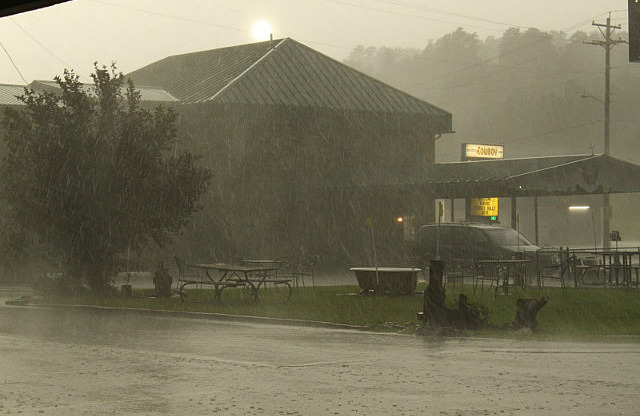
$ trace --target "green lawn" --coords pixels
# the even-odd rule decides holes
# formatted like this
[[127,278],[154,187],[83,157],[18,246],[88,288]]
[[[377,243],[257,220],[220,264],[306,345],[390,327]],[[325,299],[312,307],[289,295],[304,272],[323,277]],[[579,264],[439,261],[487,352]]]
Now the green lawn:
[[[120,296],[104,297],[88,296],[47,300],[51,303],[78,304],[166,310],[207,312],[329,322],[369,327],[374,330],[396,330],[415,331],[417,323],[416,313],[422,310],[422,295],[391,297],[358,295],[359,288],[354,286],[302,288],[295,290],[290,300],[286,302],[281,294],[269,289],[261,290],[261,300],[257,303],[250,299],[242,289],[227,288],[222,295],[225,304],[206,302],[183,302],[178,298],[160,299],[154,298],[152,290],[135,290],[133,298],[125,299]],[[569,289],[565,295],[558,289],[545,289],[544,293],[550,300],[538,315],[539,328],[537,333],[529,336],[542,339],[592,339],[603,340],[622,336],[640,339],[640,292],[634,291],[586,288]],[[485,305],[488,309],[490,323],[497,326],[514,321],[516,298],[536,298],[543,296],[536,290],[513,290],[508,296],[502,295],[495,297],[492,291],[474,294],[470,287],[465,287],[465,292],[473,303]],[[468,331],[468,335],[499,336],[521,336],[512,333],[493,330]],[[457,293],[447,292],[447,303],[450,308],[457,308]],[[201,296],[211,297],[211,292],[191,293],[191,299]],[[425,288],[423,284],[418,287],[419,292]]]

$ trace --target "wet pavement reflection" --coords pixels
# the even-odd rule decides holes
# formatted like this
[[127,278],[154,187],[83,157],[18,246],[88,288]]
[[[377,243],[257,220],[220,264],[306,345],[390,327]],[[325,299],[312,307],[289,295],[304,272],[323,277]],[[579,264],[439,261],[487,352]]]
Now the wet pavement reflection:
[[0,384],[0,414],[138,414],[142,415],[245,414],[297,414],[304,415],[347,414],[387,415],[462,414],[633,414],[640,403],[637,394],[640,384],[640,346],[636,343],[558,343],[469,338],[447,339],[319,328],[223,322],[205,319],[178,318],[117,311],[0,306],[0,371],[4,380]]

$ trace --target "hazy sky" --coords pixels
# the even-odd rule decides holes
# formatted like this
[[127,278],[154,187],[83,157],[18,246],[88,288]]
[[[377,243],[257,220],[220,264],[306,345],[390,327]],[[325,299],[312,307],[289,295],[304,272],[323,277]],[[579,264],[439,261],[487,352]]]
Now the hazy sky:
[[569,32],[593,30],[592,21],[604,22],[608,12],[612,11],[612,22],[627,30],[627,0],[314,0],[73,0],[64,4],[0,19],[0,83],[24,84],[35,79],[51,79],[65,68],[73,68],[86,80],[94,61],[106,64],[115,61],[119,69],[126,73],[171,55],[253,42],[252,25],[262,18],[273,26],[274,38],[291,37],[336,59],[343,60],[356,45],[424,48],[428,42],[461,27],[476,33],[483,39],[489,36],[499,37],[507,27],[534,28]]

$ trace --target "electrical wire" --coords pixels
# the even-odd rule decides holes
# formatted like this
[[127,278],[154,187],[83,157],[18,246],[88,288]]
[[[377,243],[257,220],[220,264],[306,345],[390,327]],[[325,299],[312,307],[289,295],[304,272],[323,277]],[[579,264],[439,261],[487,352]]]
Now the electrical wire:
[[228,29],[245,33],[250,33],[249,30],[239,28],[231,26],[222,25],[204,21],[190,18],[186,18],[167,14],[148,10],[135,7],[118,4],[111,3],[106,1],[98,0],[89,0],[95,3],[99,3],[110,6],[115,7],[126,9],[158,16],[172,19],[214,27],[216,27],[224,29]]
[[[139,12],[182,21],[226,29],[229,29],[240,32],[247,33],[250,31],[236,27],[223,25],[194,19],[181,17],[130,6],[121,5],[102,0],[89,0],[97,3],[132,10]],[[482,21],[512,27],[529,29],[530,27],[475,17],[414,4],[390,0],[373,0],[378,2],[421,10],[444,14],[474,20]],[[421,18],[459,26],[460,27],[470,27],[493,30],[500,32],[502,31],[480,26],[466,25],[460,22],[445,21],[386,10],[360,4],[349,3],[341,0],[319,0],[322,1],[345,5],[358,8],[374,10],[384,13],[393,14],[414,18]],[[306,43],[353,51],[353,47],[349,47],[304,39],[305,44]],[[582,21],[569,27],[560,33],[562,33],[592,22],[592,20],[607,13],[603,13],[593,17],[592,19]],[[500,57],[517,52],[520,48],[486,59],[485,62],[489,62]],[[415,59],[430,61],[447,61],[443,59],[416,56]],[[382,53],[391,56],[398,56],[389,47],[389,51],[385,49]],[[453,76],[451,73],[444,78]],[[552,36],[557,36],[558,34],[551,33]],[[540,71],[547,71],[541,67]],[[535,41],[531,44],[533,45],[539,41]],[[478,65],[474,62],[471,66]],[[522,45],[523,48],[530,45]],[[458,63],[468,63],[460,61]],[[513,67],[507,67],[508,70]],[[415,84],[420,85],[425,83]]]
[[70,66],[55,54],[48,48],[41,43],[22,26],[14,19],[8,19],[10,20],[17,26],[35,42],[46,51],[61,63],[67,68],[70,68]]
[[29,84],[28,83],[23,75],[17,66],[9,53],[3,44],[0,41],[0,45],[5,52],[9,59],[12,64],[21,78],[25,84]]
[[322,1],[345,5],[357,8],[375,11],[387,14],[391,14],[405,17],[436,22],[461,26],[494,31],[499,32],[503,31],[500,29],[491,28],[484,26],[473,25],[456,22],[449,21],[423,16],[419,16],[412,14],[405,13],[382,9],[365,5],[359,4],[350,3],[339,0],[322,0]]
[[481,18],[443,10],[419,5],[411,3],[399,1],[387,0],[372,0],[384,4],[396,5],[416,10],[420,10],[452,16],[472,20],[495,24],[510,27],[516,27],[526,29],[530,28],[529,26],[525,26],[509,23],[488,19]]
[[[594,124],[602,123],[602,121],[595,120],[597,121],[590,121],[574,125],[553,130],[512,139],[503,142],[504,145],[513,143],[518,142],[522,142],[537,139],[541,137],[563,132],[565,131],[587,126]],[[439,155],[440,157],[453,156],[459,155],[459,153],[444,153]]]
[[[415,86],[422,85],[428,82],[430,83],[434,81],[442,80],[456,76],[461,72],[476,66],[485,64],[499,58],[503,58],[513,53],[515,53],[527,47],[534,46],[548,39],[544,37],[523,45],[521,45],[506,52],[498,54],[478,63],[474,63],[461,68],[439,78],[413,85]],[[607,13],[601,13],[591,19],[572,25],[565,29],[558,32],[558,34],[550,33],[553,36],[558,36],[583,25],[592,23],[593,19],[601,16]],[[554,52],[554,50],[533,57],[523,62],[524,63],[540,58]],[[504,68],[502,72],[509,69],[513,69],[517,66],[512,64],[512,66]],[[469,82],[475,82],[473,83],[488,77],[484,77],[480,78],[477,78]],[[572,46],[575,44],[570,44],[567,46]]]

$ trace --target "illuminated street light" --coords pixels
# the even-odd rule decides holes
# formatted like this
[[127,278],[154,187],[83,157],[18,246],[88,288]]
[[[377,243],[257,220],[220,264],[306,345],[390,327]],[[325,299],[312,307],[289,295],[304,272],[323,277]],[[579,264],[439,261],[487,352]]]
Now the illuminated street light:
[[590,206],[569,206],[569,211],[576,212],[581,212],[588,211],[590,208]]

